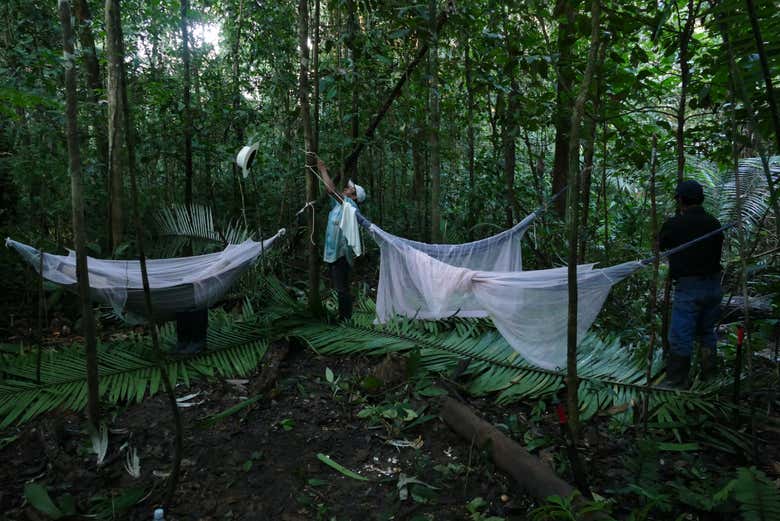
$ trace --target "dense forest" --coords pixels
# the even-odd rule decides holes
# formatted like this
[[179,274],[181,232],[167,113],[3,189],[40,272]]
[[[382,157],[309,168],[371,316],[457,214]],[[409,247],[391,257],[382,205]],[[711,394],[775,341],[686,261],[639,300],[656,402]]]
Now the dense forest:
[[[769,0],[491,0],[404,2],[397,0],[5,0],[0,6],[0,233],[10,239],[0,253],[0,462],[0,512],[9,519],[150,519],[160,506],[166,519],[329,520],[780,519],[780,199],[780,10]],[[720,280],[723,296],[717,323],[717,375],[705,379],[701,350],[694,353],[690,384],[679,390],[664,385],[676,284],[658,241],[663,222],[682,211],[679,184],[686,179],[704,187],[704,209],[725,225]],[[409,289],[417,275],[392,266],[410,246],[433,256],[418,262],[435,275],[421,276],[420,299],[441,298],[460,266],[478,281],[498,281],[488,297],[473,291],[487,313],[463,314],[463,302],[428,315],[419,308],[384,321],[388,284]],[[355,313],[343,318],[344,295],[326,252],[334,198],[360,184],[359,215],[371,222],[347,284]],[[435,256],[454,244],[492,245],[512,235],[519,264],[511,269],[472,267]],[[180,357],[182,311],[209,307],[207,347]],[[558,341],[562,361],[545,366],[514,342],[532,328],[551,330],[533,340],[542,353]],[[637,263],[596,290],[583,271],[625,267]],[[511,293],[521,271],[541,282],[525,293]]]

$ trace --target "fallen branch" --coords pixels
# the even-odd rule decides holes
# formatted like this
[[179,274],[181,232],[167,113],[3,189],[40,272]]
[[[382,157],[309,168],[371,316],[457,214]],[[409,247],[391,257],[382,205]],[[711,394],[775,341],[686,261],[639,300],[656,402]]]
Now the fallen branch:
[[262,368],[258,376],[253,382],[252,388],[253,394],[261,395],[273,388],[277,380],[280,366],[282,362],[287,356],[289,352],[289,343],[286,341],[277,341],[270,345],[266,354]]
[[455,432],[468,441],[480,447],[489,446],[492,458],[497,467],[515,479],[523,491],[542,501],[553,495],[564,497],[570,496],[576,489],[553,473],[551,469],[516,443],[487,422],[477,416],[466,406],[449,397],[444,399],[440,415]]

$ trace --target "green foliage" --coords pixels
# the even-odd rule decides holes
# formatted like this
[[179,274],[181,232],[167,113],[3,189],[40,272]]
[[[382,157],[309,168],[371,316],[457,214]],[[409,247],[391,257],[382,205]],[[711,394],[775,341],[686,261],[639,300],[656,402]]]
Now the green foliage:
[[737,477],[733,483],[734,495],[740,505],[740,510],[745,521],[767,521],[780,518],[780,493],[775,483],[771,482],[762,471],[752,468],[738,468]]
[[467,504],[466,507],[470,515],[470,519],[473,521],[504,521],[503,517],[485,515],[482,511],[489,505],[482,497],[476,497]]
[[220,228],[215,225],[212,209],[208,207],[197,205],[190,207],[182,205],[161,210],[156,217],[156,228],[160,236],[167,240],[162,243],[169,254],[163,256],[171,256],[175,253],[180,251],[183,246],[192,242],[204,243],[205,248],[209,243],[223,247],[229,244],[237,244],[253,237],[253,233],[240,225],[228,223],[225,227]]
[[25,497],[33,507],[53,519],[58,519],[75,514],[75,505],[72,497],[66,494],[59,499],[57,505],[50,497],[46,488],[36,483],[29,483],[25,485],[24,492]]
[[[607,515],[610,510],[609,505],[602,501],[591,501],[583,499],[578,492],[568,497],[552,496],[546,499],[545,504],[533,510],[530,514],[530,521],[544,521],[548,520],[573,521],[592,518],[603,519],[613,519]],[[598,513],[598,517],[593,515]]]
[[369,479],[362,476],[352,471],[341,465],[326,455],[321,453],[317,453],[317,459],[333,469],[345,476],[359,481],[369,481]]
[[[9,362],[2,368],[4,376],[0,383],[0,429],[15,423],[23,423],[43,413],[59,408],[78,411],[86,407],[86,375],[83,346],[75,345],[64,351],[47,353],[42,362],[40,383],[36,382],[36,361],[34,355],[25,355]],[[259,364],[266,352],[267,325],[256,317],[250,321],[214,317],[208,339],[209,349],[191,358],[183,360],[167,359],[165,363],[172,385],[181,382],[188,386],[192,378],[220,376],[224,378],[247,375]],[[157,393],[161,384],[161,373],[148,338],[133,337],[110,345],[99,345],[98,366],[101,399],[108,403],[136,403]],[[172,341],[171,330],[166,328],[162,338],[170,345]]]

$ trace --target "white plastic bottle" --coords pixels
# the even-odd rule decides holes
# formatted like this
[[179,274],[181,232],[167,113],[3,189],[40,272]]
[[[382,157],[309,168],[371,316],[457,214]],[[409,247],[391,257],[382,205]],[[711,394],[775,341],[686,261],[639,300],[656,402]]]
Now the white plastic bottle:
[[154,510],[153,517],[153,521],[164,521],[164,512],[163,508],[158,508]]

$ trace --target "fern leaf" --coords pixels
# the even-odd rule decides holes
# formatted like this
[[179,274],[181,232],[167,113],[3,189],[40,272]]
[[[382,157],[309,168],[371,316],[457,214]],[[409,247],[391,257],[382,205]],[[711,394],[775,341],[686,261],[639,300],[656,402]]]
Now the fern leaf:
[[734,483],[734,491],[735,497],[740,504],[740,510],[745,521],[774,521],[780,519],[780,492],[774,483],[769,480],[764,473],[754,467],[738,469],[737,478]]

